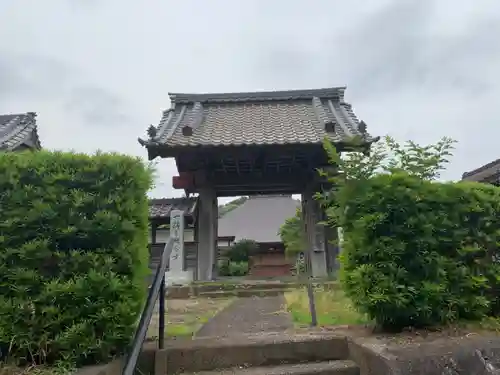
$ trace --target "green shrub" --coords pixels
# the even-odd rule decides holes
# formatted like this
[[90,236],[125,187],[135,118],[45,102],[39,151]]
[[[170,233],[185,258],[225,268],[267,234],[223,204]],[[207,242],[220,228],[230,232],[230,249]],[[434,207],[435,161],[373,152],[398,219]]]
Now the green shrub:
[[146,193],[152,184],[151,172],[139,159],[116,154],[98,154],[94,156],[56,152],[0,153],[0,203],[2,218],[0,224],[0,353],[5,356],[39,362],[70,361],[77,365],[104,360],[123,351],[133,335],[145,298],[148,255],[147,247],[148,205]]
[[249,266],[248,267],[248,262],[229,262],[229,276],[244,276],[248,274]]
[[227,259],[222,259],[218,261],[218,274],[221,276],[244,276],[248,274],[249,267],[247,262],[234,262]]
[[249,256],[255,253],[258,249],[258,245],[255,241],[246,239],[242,239],[242,240],[235,242],[227,252],[227,256],[231,262],[249,262]]
[[221,276],[230,276],[229,272],[229,260],[226,258],[222,259],[219,259],[218,262],[218,275]]
[[307,242],[304,230],[301,209],[297,208],[295,216],[290,218],[286,219],[285,223],[279,228],[279,233],[281,240],[285,246],[285,251],[287,256],[296,257],[300,253],[304,251],[307,247]]
[[453,322],[459,319],[480,319],[492,309],[498,309],[498,281],[500,277],[499,264],[492,261],[500,239],[500,188],[472,183],[440,183],[428,181],[402,173],[373,176],[364,182],[353,195],[348,192],[340,200],[346,199],[349,194],[349,203],[340,218],[340,224],[344,231],[341,278],[346,292],[360,310],[366,313],[385,329],[397,330],[407,326],[420,327]]
[[390,137],[385,137],[383,141],[371,146],[371,150],[367,153],[367,144],[361,139],[353,138],[348,146],[354,151],[342,158],[327,139],[324,144],[332,169],[319,171],[335,188],[316,194],[326,211],[327,225],[343,228],[341,281],[347,294],[361,311],[366,312],[385,330],[399,330],[407,326],[420,327],[450,323],[462,319],[482,319],[486,314],[495,315],[499,313],[499,292],[500,269],[496,254],[500,237],[500,190],[495,187],[472,183],[443,183],[431,182],[437,179],[452,153],[454,141],[446,136],[435,144],[422,146],[412,141],[400,144]]

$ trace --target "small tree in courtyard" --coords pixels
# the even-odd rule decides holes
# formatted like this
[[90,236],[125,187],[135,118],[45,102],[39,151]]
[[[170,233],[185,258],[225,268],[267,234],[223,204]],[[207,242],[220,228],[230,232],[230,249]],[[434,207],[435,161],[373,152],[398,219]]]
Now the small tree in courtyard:
[[219,274],[222,276],[245,276],[248,272],[249,260],[250,256],[258,250],[258,245],[254,240],[243,239],[233,244],[226,253],[226,258],[219,261]]
[[[348,152],[342,157],[328,140],[324,140],[324,147],[328,155],[330,164],[336,168],[336,174],[320,169],[320,174],[328,179],[336,188],[329,191],[318,192],[316,196],[327,210],[327,215],[329,223],[334,226],[339,226],[337,222],[342,218],[348,207],[348,202],[351,197],[362,194],[368,179],[381,174],[392,174],[400,172],[429,181],[439,178],[441,172],[449,162],[456,141],[448,137],[443,137],[438,143],[422,146],[412,141],[408,141],[404,144],[400,144],[393,137],[385,136],[382,141],[372,144],[369,151]],[[351,141],[354,147],[362,142],[354,137]]]
[[228,251],[227,255],[230,262],[248,262],[251,254],[255,253],[258,248],[258,244],[255,241],[247,239],[243,239],[234,243]]
[[298,208],[296,212],[295,216],[287,219],[284,224],[280,227],[279,234],[282,241],[285,246],[286,255],[295,256],[301,252],[305,251],[306,247],[306,241],[301,214],[301,210]]

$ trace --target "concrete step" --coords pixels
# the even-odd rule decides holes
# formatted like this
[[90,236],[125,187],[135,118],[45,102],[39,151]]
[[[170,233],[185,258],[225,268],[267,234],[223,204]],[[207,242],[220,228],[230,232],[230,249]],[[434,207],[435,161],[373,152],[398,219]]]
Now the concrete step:
[[249,297],[258,296],[262,297],[267,296],[275,296],[280,295],[287,291],[287,289],[236,289],[234,290],[228,290],[208,291],[199,293],[198,297],[207,298],[217,298],[238,297],[242,298]]
[[222,369],[211,371],[206,371],[191,373],[184,373],[183,375],[193,374],[200,375],[283,375],[307,375],[311,374],[322,375],[360,375],[360,368],[353,362],[349,360],[336,360],[334,361],[329,361],[312,363],[292,364],[288,364],[264,367],[256,367],[242,368],[238,367],[229,369]]
[[155,360],[156,374],[196,373],[202,371],[213,371],[217,369],[227,369],[243,367],[276,366],[287,364],[299,364],[309,362],[324,362],[340,360],[347,360],[349,356],[347,341],[347,337],[330,333],[311,333],[303,334],[280,332],[282,333],[265,333],[222,338],[212,337],[197,338],[193,340],[169,343],[165,349],[157,352]]

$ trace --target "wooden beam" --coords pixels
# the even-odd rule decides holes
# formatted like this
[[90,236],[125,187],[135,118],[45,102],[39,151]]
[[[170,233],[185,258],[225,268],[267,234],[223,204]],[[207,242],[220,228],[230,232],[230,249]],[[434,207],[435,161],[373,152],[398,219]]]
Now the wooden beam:
[[310,179],[314,177],[314,174],[307,171],[299,171],[301,170],[290,173],[271,173],[267,174],[255,173],[250,173],[242,175],[235,174],[231,175],[216,175],[214,174],[210,176],[210,181],[214,186],[215,188],[228,187],[242,187],[265,186],[304,186]]
[[280,194],[287,195],[300,194],[301,190],[296,188],[274,188],[264,187],[261,189],[247,189],[249,188],[241,189],[231,189],[217,190],[217,197],[230,197],[241,196],[246,195],[244,196],[263,195],[271,195]]

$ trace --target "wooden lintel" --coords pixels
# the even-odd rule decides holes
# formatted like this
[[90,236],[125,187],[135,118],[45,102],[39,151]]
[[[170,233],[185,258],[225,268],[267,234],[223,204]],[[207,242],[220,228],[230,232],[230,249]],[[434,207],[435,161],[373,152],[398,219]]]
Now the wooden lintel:
[[277,173],[266,175],[252,173],[243,175],[211,175],[211,182],[215,188],[224,187],[235,187],[270,186],[301,186],[306,184],[314,176],[310,173],[297,171],[296,173]]
[[257,195],[265,195],[270,194],[268,195],[280,194],[287,195],[300,194],[300,190],[292,188],[288,188],[274,189],[267,187],[268,188],[264,188],[258,189],[248,189],[248,188],[237,190],[239,189],[229,190],[217,190],[217,196],[220,197],[248,196]]

